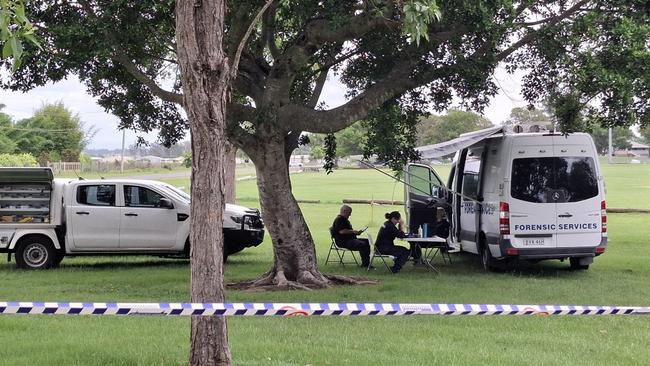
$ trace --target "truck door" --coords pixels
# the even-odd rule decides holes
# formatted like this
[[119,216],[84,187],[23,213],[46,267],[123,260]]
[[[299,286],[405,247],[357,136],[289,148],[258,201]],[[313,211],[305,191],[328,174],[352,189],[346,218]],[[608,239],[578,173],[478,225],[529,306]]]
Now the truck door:
[[119,244],[120,216],[120,208],[116,206],[116,186],[112,184],[90,184],[76,186],[73,198],[66,205],[67,229],[72,238],[73,246],[70,250],[75,251],[94,250],[98,251],[107,250],[114,250],[118,248]]
[[480,212],[479,196],[481,180],[481,170],[484,147],[482,146],[471,147],[467,149],[466,157],[463,167],[461,181],[461,189],[462,197],[460,197],[460,231],[459,238],[461,242],[463,250],[478,254],[477,236],[478,228],[478,219]]
[[124,198],[124,207],[121,207],[120,244],[120,249],[126,250],[133,249],[172,249],[177,241],[177,231],[179,224],[176,209],[160,207],[160,199],[165,197],[160,193],[149,188],[137,185],[125,185],[123,186]]
[[405,200],[406,210],[409,227],[409,232],[417,232],[420,225],[425,224],[425,222],[432,231],[434,225],[437,207],[441,206],[445,202],[446,192],[444,184],[432,168],[426,165],[418,164],[408,164],[405,180]]

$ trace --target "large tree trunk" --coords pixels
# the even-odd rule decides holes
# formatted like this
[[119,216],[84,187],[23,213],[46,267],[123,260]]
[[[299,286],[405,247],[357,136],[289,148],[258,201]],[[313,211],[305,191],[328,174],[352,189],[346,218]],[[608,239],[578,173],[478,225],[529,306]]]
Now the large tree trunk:
[[[223,220],[224,198],[226,193],[225,176],[227,169],[225,162],[226,147],[225,130],[226,109],[230,76],[228,60],[222,48],[225,13],[225,0],[215,0],[199,2],[192,0],[178,0],[176,7],[176,31],[179,64],[182,78],[184,97],[184,107],[189,119],[192,139],[192,180],[191,231],[190,235],[191,251],[191,302],[224,302],[223,273]],[[231,359],[227,335],[226,318],[221,316],[209,317],[196,316],[191,319],[191,342],[190,365],[231,365]]]
[[292,193],[287,154],[292,152],[286,148],[284,135],[280,133],[272,137],[263,139],[249,155],[254,161],[257,173],[257,179],[263,218],[273,243],[274,257],[274,264],[270,271],[257,280],[232,284],[232,288],[245,289],[264,288],[262,289],[306,289],[321,288],[339,284],[368,284],[377,282],[340,276],[322,274],[318,268],[314,241],[298,204]]

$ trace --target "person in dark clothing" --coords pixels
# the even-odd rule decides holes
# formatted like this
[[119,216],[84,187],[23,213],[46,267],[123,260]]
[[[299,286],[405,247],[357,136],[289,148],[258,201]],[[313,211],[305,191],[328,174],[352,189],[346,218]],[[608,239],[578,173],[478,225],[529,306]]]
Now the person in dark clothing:
[[450,231],[450,224],[447,220],[446,213],[443,207],[438,207],[436,216],[435,229],[435,235],[441,238],[448,238]]
[[407,261],[410,253],[409,249],[401,246],[397,246],[393,243],[395,238],[405,238],[407,234],[403,231],[404,223],[399,212],[393,211],[394,212],[384,214],[387,220],[380,228],[375,245],[381,254],[385,254],[395,256],[395,264],[390,268],[393,273],[397,273]]
[[339,215],[335,219],[332,226],[331,231],[337,246],[343,248],[359,252],[362,262],[361,267],[369,267],[370,247],[367,239],[360,239],[356,237],[366,230],[353,230],[352,226],[349,220],[353,209],[347,205],[342,205]]

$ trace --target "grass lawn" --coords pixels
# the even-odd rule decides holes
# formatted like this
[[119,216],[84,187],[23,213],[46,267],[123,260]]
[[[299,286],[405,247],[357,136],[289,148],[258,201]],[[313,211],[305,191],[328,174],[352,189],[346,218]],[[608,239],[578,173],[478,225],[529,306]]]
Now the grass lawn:
[[[415,316],[385,318],[229,318],[229,335],[235,365],[391,365],[470,364],[643,365],[650,359],[650,317],[452,317]],[[404,302],[627,305],[650,306],[650,250],[647,239],[650,235],[650,215],[619,214],[609,216],[610,246],[588,271],[568,271],[568,264],[555,261],[521,265],[517,270],[505,273],[482,273],[476,256],[455,254],[453,266],[440,264],[439,276],[409,265],[396,277],[381,267],[369,273],[351,266],[323,265],[329,244],[327,229],[338,210],[342,198],[402,199],[402,186],[374,171],[344,170],[328,176],[320,173],[297,174],[292,178],[295,195],[301,199],[320,199],[324,203],[300,205],[316,240],[319,262],[326,272],[367,276],[382,281],[376,286],[344,287],[313,292],[249,293],[229,291],[227,301],[266,302]],[[173,365],[186,363],[189,344],[189,320],[185,318],[132,317],[0,316],[0,365]],[[66,258],[58,270],[33,272],[16,270],[14,263],[0,263],[0,299],[31,301],[129,301],[152,302],[188,301],[189,297],[189,270],[187,262],[145,257]],[[650,182],[650,165],[604,165],[610,207],[650,207],[650,193],[640,187]],[[273,259],[269,237],[262,245],[231,256],[225,270],[226,281],[253,278],[268,269]],[[351,220],[355,226],[370,225],[369,232],[376,235],[383,213],[400,207],[355,205]],[[238,184],[238,200],[242,205],[257,206],[254,180]],[[188,186],[187,181],[173,184]]]

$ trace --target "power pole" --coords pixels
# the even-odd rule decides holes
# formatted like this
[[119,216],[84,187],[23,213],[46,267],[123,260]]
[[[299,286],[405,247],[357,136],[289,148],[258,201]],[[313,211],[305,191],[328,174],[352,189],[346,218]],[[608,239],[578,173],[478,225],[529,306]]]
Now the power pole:
[[612,133],[612,129],[611,126],[608,130],[608,160],[609,164],[612,164],[613,162],[613,152]]
[[122,141],[121,157],[120,170],[121,174],[123,174],[124,170],[124,162],[125,144],[125,129],[122,129],[123,132]]

